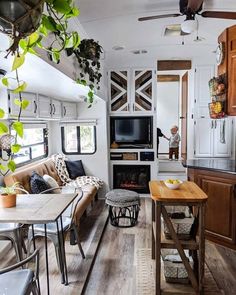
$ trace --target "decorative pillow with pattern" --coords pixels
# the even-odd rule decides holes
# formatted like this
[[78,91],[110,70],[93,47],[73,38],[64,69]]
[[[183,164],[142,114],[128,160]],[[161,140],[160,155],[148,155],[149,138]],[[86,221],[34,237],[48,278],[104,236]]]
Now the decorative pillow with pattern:
[[43,177],[39,175],[39,174],[34,171],[33,170],[32,175],[30,178],[30,184],[31,192],[34,194],[39,194],[44,191],[49,189],[50,187],[47,182],[43,179]]
[[56,169],[60,179],[61,179],[63,185],[64,185],[70,182],[71,180],[66,167],[65,160],[65,156],[61,154],[54,154],[56,155],[52,155],[52,159],[55,165],[55,169]]

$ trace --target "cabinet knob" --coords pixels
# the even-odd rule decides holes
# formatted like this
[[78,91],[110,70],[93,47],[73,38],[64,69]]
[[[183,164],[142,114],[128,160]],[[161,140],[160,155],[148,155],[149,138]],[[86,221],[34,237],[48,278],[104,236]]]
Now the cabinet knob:
[[184,116],[180,116],[180,119],[184,119],[185,117]]

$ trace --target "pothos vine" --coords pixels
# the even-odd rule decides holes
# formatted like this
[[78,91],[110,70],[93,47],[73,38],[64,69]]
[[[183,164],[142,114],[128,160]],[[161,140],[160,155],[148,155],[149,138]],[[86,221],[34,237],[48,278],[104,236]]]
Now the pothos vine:
[[[21,146],[18,142],[18,137],[24,138],[24,127],[21,118],[22,110],[25,110],[29,106],[29,101],[24,98],[23,93],[27,87],[27,82],[20,80],[18,70],[25,63],[25,58],[28,53],[38,55],[36,48],[43,49],[55,63],[59,63],[61,54],[65,50],[70,50],[75,54],[78,60],[78,54],[80,42],[80,38],[78,32],[68,30],[68,19],[79,16],[79,9],[75,6],[71,0],[39,0],[34,9],[42,13],[40,20],[37,24],[32,25],[32,21],[30,13],[32,9],[27,12],[24,19],[30,18],[31,24],[29,32],[21,32],[19,22],[17,21],[10,24],[12,28],[11,32],[9,34],[9,30],[5,29],[3,23],[7,22],[7,29],[9,26],[7,18],[0,14],[0,20],[1,22],[0,31],[10,36],[12,43],[7,52],[6,59],[10,54],[14,57],[11,71],[15,73],[15,77],[6,77],[2,78],[2,84],[14,93],[19,95],[13,102],[19,107],[18,115],[15,119],[9,126],[4,122],[5,113],[3,109],[0,109],[0,132],[0,136],[7,135],[11,136],[11,128],[15,131],[14,141],[11,145],[10,152],[7,160],[0,156],[0,173],[5,176],[9,171],[13,171],[16,169],[16,165],[14,161],[14,155],[20,151]],[[89,86],[88,98],[89,106],[92,103],[94,94],[94,87],[87,83],[86,79],[82,79],[83,81],[77,79],[77,83],[81,83]],[[11,80],[15,80],[17,85],[15,88],[11,88]],[[48,40],[49,35],[52,40],[48,46],[45,45],[45,40]],[[42,12],[44,3],[45,7],[46,13]],[[98,73],[96,74],[100,81],[101,76]],[[100,68],[100,63],[97,69],[98,71]],[[101,47],[98,48],[101,52]],[[42,6],[40,11],[40,5]]]

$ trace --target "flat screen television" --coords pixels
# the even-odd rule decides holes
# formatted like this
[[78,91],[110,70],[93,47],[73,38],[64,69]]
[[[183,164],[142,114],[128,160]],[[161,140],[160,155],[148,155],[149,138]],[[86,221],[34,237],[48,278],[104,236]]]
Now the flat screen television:
[[152,148],[152,117],[111,117],[111,143],[115,142],[120,147],[148,147]]

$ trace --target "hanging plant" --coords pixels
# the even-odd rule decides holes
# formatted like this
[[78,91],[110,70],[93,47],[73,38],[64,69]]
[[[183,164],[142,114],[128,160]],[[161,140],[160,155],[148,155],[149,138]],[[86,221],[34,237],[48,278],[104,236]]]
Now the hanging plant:
[[[60,61],[60,55],[63,50],[70,48],[74,50],[78,47],[80,40],[78,32],[68,32],[68,19],[79,15],[79,10],[73,4],[71,0],[11,0],[7,1],[0,1],[0,31],[10,37],[12,45],[8,48],[6,58],[10,54],[14,56],[12,71],[16,77],[7,77],[2,78],[2,84],[13,92],[18,94],[18,98],[13,101],[19,108],[19,112],[15,121],[8,126],[5,122],[0,121],[0,145],[2,140],[7,140],[3,137],[8,134],[10,146],[7,150],[7,159],[0,155],[0,173],[5,176],[10,170],[14,171],[16,167],[14,160],[14,154],[20,151],[21,147],[17,142],[18,137],[23,138],[24,134],[23,124],[21,121],[21,112],[28,107],[29,101],[24,99],[22,92],[26,89],[27,85],[25,81],[20,80],[18,73],[18,69],[24,64],[26,53],[37,54],[36,47],[46,50],[53,61],[57,63]],[[49,46],[45,46],[44,41],[48,36],[53,37]],[[4,120],[5,114],[3,109],[0,109],[0,119]],[[16,134],[13,141],[10,133],[10,129],[14,129]],[[16,82],[16,86],[11,88],[12,80]],[[45,8],[46,13],[43,12]]]
[[87,86],[89,86],[88,98],[87,99],[90,107],[93,102],[94,96],[94,89],[100,89],[99,85],[102,75],[100,72],[101,67],[100,60],[101,54],[103,53],[102,46],[97,42],[92,39],[83,39],[79,45],[76,49],[70,49],[72,48],[66,50],[68,56],[74,54],[77,59],[79,66],[81,70],[80,76],[77,80],[77,83]]

